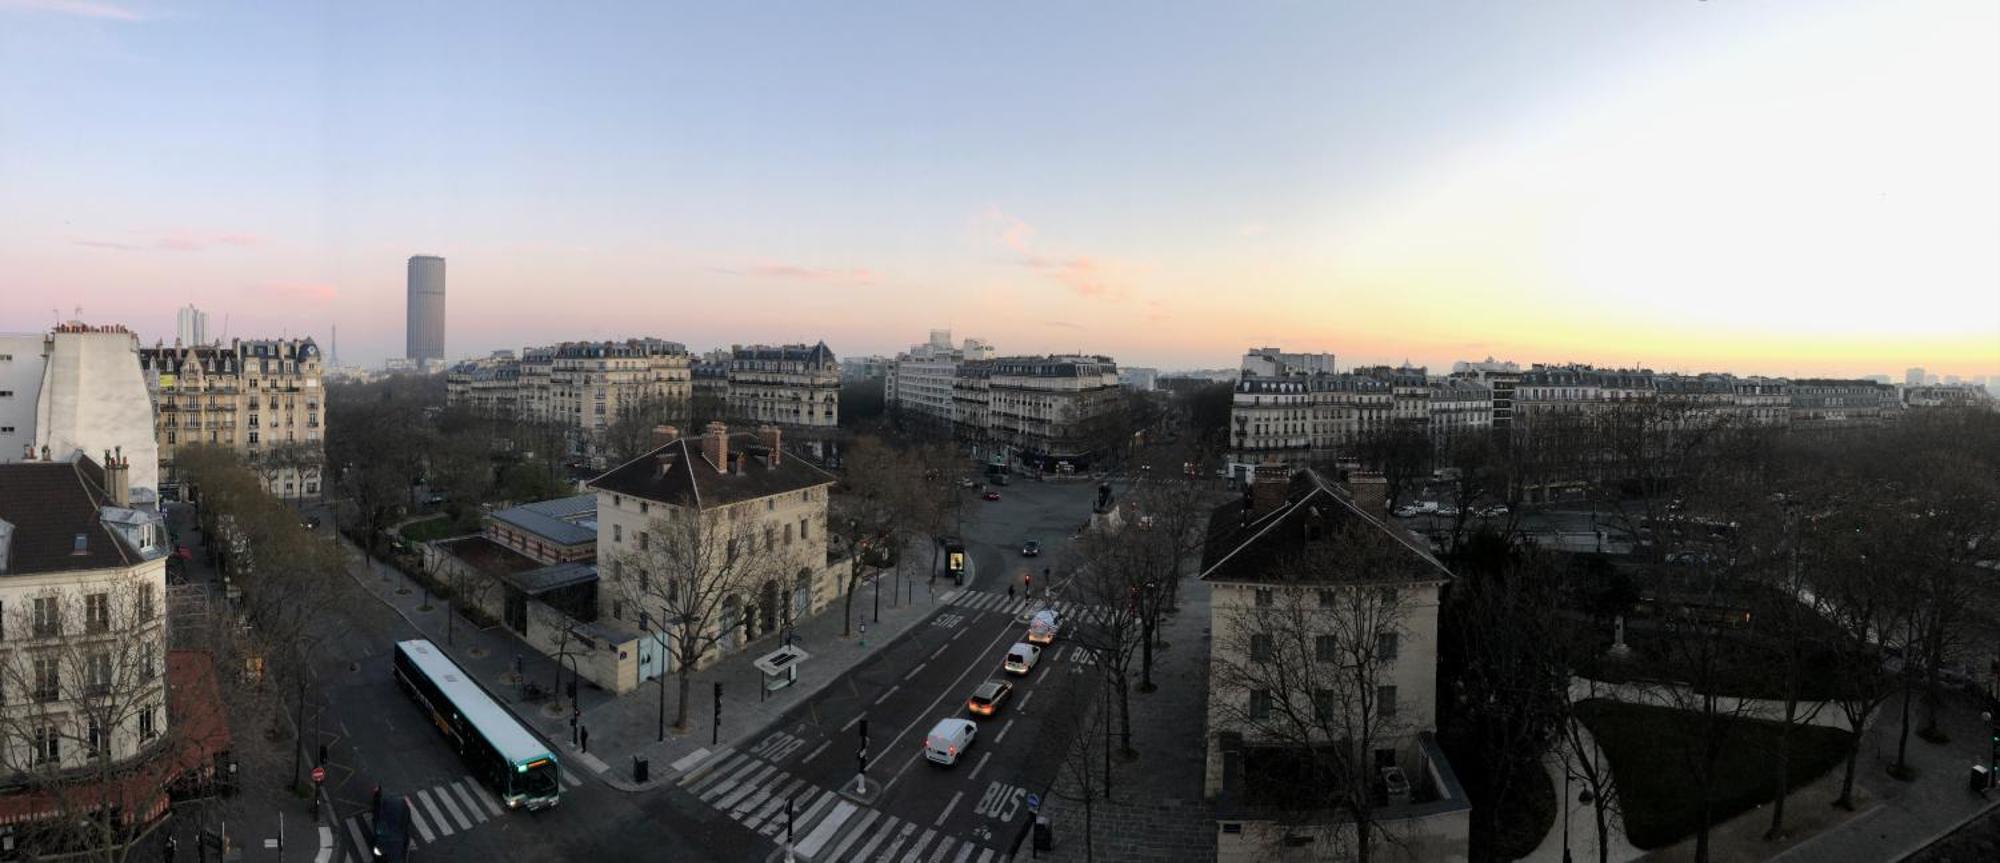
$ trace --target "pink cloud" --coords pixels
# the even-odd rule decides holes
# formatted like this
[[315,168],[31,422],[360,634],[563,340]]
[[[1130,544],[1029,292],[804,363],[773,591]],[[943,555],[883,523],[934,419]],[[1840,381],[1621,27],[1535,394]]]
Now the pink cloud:
[[255,235],[244,233],[197,232],[181,229],[169,232],[155,243],[157,248],[175,251],[199,251],[218,246],[245,247],[255,245],[260,242],[260,238]]
[[1033,226],[994,207],[989,207],[981,217],[994,239],[1013,253],[1016,264],[1042,273],[1079,296],[1121,302],[1129,296],[1124,280],[1143,271],[1143,267],[1115,262],[1098,256],[1082,255],[1052,257],[1034,251],[1034,241],[1037,231]]
[[335,285],[327,283],[309,282],[265,282],[253,288],[254,292],[265,294],[287,303],[326,303],[335,300],[338,292]]
[[104,20],[127,21],[127,22],[144,20],[145,16],[131,9],[118,5],[90,0],[0,0],[0,9],[18,9],[33,12],[41,12]]
[[877,274],[868,268],[822,268],[783,263],[763,263],[749,267],[747,271],[751,275],[828,284],[869,285],[876,283]]

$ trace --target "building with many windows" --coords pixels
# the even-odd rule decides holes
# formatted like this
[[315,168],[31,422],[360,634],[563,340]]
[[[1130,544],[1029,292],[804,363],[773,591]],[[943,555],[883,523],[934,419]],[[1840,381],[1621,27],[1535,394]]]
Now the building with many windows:
[[1965,408],[1991,410],[1995,408],[1995,400],[1982,384],[1966,383],[1962,384],[1932,384],[1904,387],[1902,391],[1903,405],[1908,408]]
[[992,360],[994,350],[980,339],[967,338],[961,347],[952,345],[950,330],[933,330],[927,343],[914,346],[896,357],[890,367],[885,386],[885,402],[906,422],[948,428],[961,421],[956,412],[957,380],[962,365]]
[[727,417],[738,421],[773,424],[798,429],[832,429],[838,425],[838,401],[841,365],[823,341],[814,345],[754,346],[732,346],[728,368]]
[[153,427],[160,455],[161,472],[169,482],[178,482],[173,472],[173,456],[178,447],[196,444],[220,444],[237,452],[268,482],[271,492],[286,498],[314,497],[322,493],[325,410],[321,353],[311,338],[279,340],[233,340],[228,344],[140,348],[137,364],[152,399]]
[[1903,402],[1893,385],[1857,379],[1797,379],[1790,381],[1789,427],[1802,431],[1822,431],[1877,427],[1900,418]]
[[1116,364],[1107,356],[1010,356],[991,360],[988,389],[987,436],[994,444],[1007,448],[1009,460],[1034,470],[1058,471],[1087,469],[1095,457],[1124,442],[1109,437],[1122,431],[1113,421],[1123,404]]

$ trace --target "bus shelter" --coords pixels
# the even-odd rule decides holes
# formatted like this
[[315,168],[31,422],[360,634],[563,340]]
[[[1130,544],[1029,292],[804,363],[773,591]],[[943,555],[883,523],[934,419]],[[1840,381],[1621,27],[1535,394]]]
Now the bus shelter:
[[808,658],[810,654],[795,646],[787,645],[756,659],[753,663],[764,675],[763,686],[760,692],[760,701],[769,693],[791,686],[798,681],[798,665]]

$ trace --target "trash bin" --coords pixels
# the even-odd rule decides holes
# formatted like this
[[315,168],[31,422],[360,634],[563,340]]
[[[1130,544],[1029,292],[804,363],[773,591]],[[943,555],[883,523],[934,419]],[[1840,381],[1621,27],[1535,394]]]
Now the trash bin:
[[642,757],[634,756],[634,764],[633,768],[634,782],[643,784],[647,782],[649,778],[649,760]]
[[1034,850],[1039,851],[1049,851],[1052,847],[1052,835],[1051,822],[1048,816],[1038,814],[1035,819],[1033,834]]

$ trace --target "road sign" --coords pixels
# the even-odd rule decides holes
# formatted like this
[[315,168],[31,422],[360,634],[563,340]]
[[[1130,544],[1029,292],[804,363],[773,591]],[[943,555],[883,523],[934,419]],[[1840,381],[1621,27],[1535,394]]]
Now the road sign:
[[1031,793],[1026,796],[1025,802],[1028,809],[1031,813],[1039,811],[1040,799],[1038,795]]
[[317,784],[323,782],[325,777],[325,772],[324,768],[315,766],[312,770],[310,775],[313,782]]

